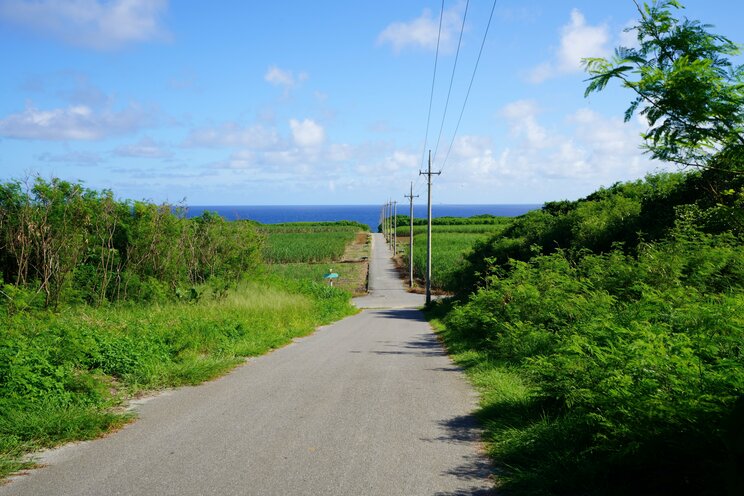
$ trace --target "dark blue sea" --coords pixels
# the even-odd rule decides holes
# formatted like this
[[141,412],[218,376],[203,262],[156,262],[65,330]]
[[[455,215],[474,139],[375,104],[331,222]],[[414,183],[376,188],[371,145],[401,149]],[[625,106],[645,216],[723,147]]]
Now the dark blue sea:
[[[373,231],[378,226],[382,207],[378,205],[337,205],[277,206],[188,206],[187,217],[199,216],[206,210],[216,212],[228,220],[249,219],[265,224],[271,224],[289,222],[334,221],[344,220],[355,221],[368,225]],[[538,209],[543,205],[533,204],[508,204],[474,205],[432,205],[432,217],[454,216],[459,217],[468,217],[476,215],[487,214],[512,217],[521,215],[531,210]],[[427,213],[425,205],[414,205],[414,218],[425,218]],[[397,214],[408,215],[409,211],[408,205],[399,206]]]

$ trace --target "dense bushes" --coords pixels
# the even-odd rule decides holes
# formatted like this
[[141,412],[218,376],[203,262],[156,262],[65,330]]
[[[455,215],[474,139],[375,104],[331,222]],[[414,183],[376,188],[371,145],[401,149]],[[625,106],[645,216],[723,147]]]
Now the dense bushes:
[[[716,203],[698,191],[707,174],[649,176],[645,181],[616,185],[577,202],[558,202],[517,219],[503,234],[479,245],[465,272],[475,290],[460,289],[459,301],[444,318],[450,347],[471,349],[481,357],[469,366],[498,368],[515,371],[529,386],[519,427],[508,429],[501,424],[504,407],[484,404],[485,421],[494,427],[491,449],[497,461],[509,467],[502,476],[505,486],[520,491],[553,494],[722,494],[735,483],[743,448],[731,441],[742,437],[744,390],[744,248],[736,195]],[[739,178],[730,178],[725,188],[741,187]]]
[[259,238],[253,225],[246,222],[227,222],[219,216],[206,212],[196,219],[186,219],[179,210],[167,205],[116,200],[110,191],[97,192],[75,184],[55,179],[48,182],[37,177],[33,187],[14,180],[0,185],[0,273],[6,283],[4,303],[18,307],[21,299],[32,305],[37,294],[43,306],[57,306],[62,300],[100,305],[106,302],[124,300],[156,300],[167,294],[173,295],[180,286],[192,286],[215,278],[234,282],[244,273],[257,266],[260,260]]
[[642,180],[617,184],[600,190],[578,201],[549,202],[540,210],[535,210],[517,218],[502,232],[476,244],[460,279],[459,291],[468,292],[479,286],[490,267],[505,267],[511,259],[526,261],[536,254],[548,254],[560,249],[571,259],[579,258],[583,252],[604,253],[619,245],[627,254],[634,254],[640,244],[664,238],[681,214],[688,217],[703,231],[711,233],[731,232],[744,237],[744,175],[726,175],[716,171],[706,171],[702,173],[666,173],[651,175]]

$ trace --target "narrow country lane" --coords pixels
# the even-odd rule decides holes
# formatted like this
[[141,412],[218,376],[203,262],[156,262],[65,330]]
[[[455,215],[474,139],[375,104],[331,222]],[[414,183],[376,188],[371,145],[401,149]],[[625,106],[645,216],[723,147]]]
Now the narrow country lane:
[[65,446],[45,454],[41,460],[44,467],[14,478],[0,488],[0,496],[13,495],[181,495],[455,495],[490,494],[489,464],[478,451],[477,429],[470,413],[477,399],[461,372],[451,363],[417,307],[423,303],[421,296],[406,293],[389,259],[390,253],[380,235],[374,234],[370,274],[370,295],[356,300],[357,305],[367,309],[270,354],[248,362],[223,378],[200,386],[181,388],[154,397],[137,405],[139,420],[102,440]]

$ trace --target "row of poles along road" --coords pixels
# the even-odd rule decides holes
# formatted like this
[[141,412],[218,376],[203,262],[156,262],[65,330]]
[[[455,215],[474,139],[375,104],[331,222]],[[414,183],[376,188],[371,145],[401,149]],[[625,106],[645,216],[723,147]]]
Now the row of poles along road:
[[[431,150],[429,150],[428,171],[420,171],[420,175],[427,175],[427,257],[425,281],[426,304],[431,303],[431,257],[432,215],[431,196],[432,176],[441,174],[441,171],[436,172],[432,172],[431,167]],[[388,201],[382,208],[380,222],[383,235],[393,251],[393,255],[397,254],[397,201]],[[414,283],[413,260],[413,245],[414,241],[413,230],[413,200],[420,195],[413,195],[413,183],[411,182],[410,194],[404,195],[409,201],[409,286],[413,287]]]
[[[419,175],[426,175],[428,188],[427,199],[428,212],[427,217],[427,257],[425,281],[426,291],[426,304],[431,303],[431,221],[432,217],[431,196],[432,176],[441,174],[441,170],[449,155],[449,150],[438,172],[432,172],[432,157],[431,150],[428,151],[428,171],[419,171]],[[389,201],[382,207],[381,220],[382,231],[394,254],[397,254],[397,201]],[[450,145],[451,149],[462,119],[481,57],[496,6],[497,0],[493,0],[489,17],[472,74]],[[442,21],[444,10],[444,0],[442,0],[437,46],[434,64],[434,68],[424,144],[424,150],[426,150],[436,77]],[[446,102],[444,108],[444,113],[439,133],[440,139],[444,124],[456,69],[469,1],[465,5],[461,29]],[[413,186],[412,184],[410,194],[405,196],[410,201],[409,264],[409,284],[413,287],[413,198],[418,196],[413,196]],[[437,151],[439,146],[439,139],[437,139]]]

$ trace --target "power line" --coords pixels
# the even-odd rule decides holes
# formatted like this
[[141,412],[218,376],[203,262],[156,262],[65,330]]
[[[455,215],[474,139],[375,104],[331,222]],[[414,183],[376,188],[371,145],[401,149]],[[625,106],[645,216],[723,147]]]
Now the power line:
[[437,69],[439,48],[440,46],[441,33],[443,18],[444,4],[444,0],[442,0],[440,14],[440,19],[438,32],[434,66],[431,88],[429,105],[427,119],[425,138],[422,154],[421,165],[424,163],[426,150],[428,142],[428,134],[430,125],[431,111],[432,107],[435,84]]
[[434,149],[434,161],[436,161],[437,154],[447,113],[449,103],[455,74],[464,30],[465,23],[469,5],[469,0],[467,0],[461,26],[461,29],[458,41],[457,49],[451,76],[446,100],[436,145]]
[[440,168],[440,172],[443,170],[452,149],[464,112],[472,87],[473,83],[478,67],[489,30],[495,9],[497,0],[494,0],[486,28],[471,78],[459,117],[450,143],[447,152]]

